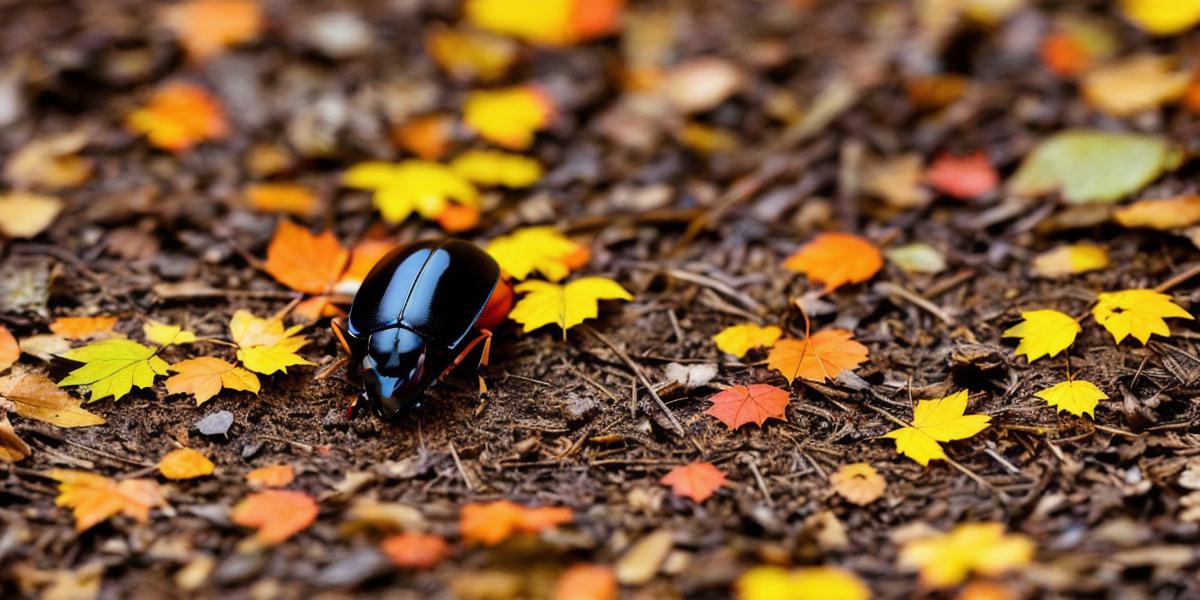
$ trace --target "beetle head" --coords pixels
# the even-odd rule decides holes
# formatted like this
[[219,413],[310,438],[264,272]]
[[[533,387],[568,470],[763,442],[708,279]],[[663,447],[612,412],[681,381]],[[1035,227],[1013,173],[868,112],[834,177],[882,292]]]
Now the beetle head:
[[361,357],[357,357],[363,382],[365,396],[378,415],[386,419],[394,416],[402,411],[415,405],[428,382],[430,368],[427,343],[423,337],[408,329],[398,326],[380,330],[370,334]]

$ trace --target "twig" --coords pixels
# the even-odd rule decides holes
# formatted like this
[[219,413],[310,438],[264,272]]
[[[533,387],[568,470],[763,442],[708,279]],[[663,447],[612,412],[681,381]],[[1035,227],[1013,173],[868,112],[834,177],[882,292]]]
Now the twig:
[[1107,432],[1116,435],[1132,438],[1138,438],[1141,436],[1135,433],[1116,428],[1106,426],[1098,424],[1093,424],[1094,428],[1098,430]]
[[774,502],[769,490],[753,458],[748,458],[747,463],[755,479],[757,484],[769,507],[774,508]]
[[313,446],[300,442],[268,434],[259,434],[260,438],[287,444],[292,445],[310,453],[314,451]]
[[470,479],[467,474],[453,443],[451,441],[448,445],[454,462],[469,492],[474,492],[474,489]]
[[110,459],[142,467],[152,467],[152,464],[114,454],[95,448],[90,447],[80,443],[64,438],[58,438],[62,442]]
[[1200,262],[1187,268],[1156,286],[1154,290],[1160,292],[1164,292],[1200,274]]
[[668,309],[667,314],[671,323],[676,342],[680,343],[684,341],[684,335],[674,309]]
[[948,325],[953,326],[957,324],[955,319],[946,313],[939,307],[928,300],[898,285],[891,282],[881,282],[875,285],[877,290],[889,295],[899,296],[901,298],[928,312]]
[[762,305],[745,294],[714,278],[681,269],[672,268],[665,271],[669,276],[707,287],[736,301],[748,310],[761,314],[764,309]]

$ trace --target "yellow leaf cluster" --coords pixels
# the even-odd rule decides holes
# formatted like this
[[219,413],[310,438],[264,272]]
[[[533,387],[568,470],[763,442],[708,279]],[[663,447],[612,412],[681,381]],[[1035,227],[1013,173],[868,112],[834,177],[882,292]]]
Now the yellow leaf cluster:
[[278,318],[259,318],[244,310],[237,310],[230,322],[230,330],[233,341],[238,345],[237,358],[248,370],[267,375],[280,371],[286,372],[288,366],[313,364],[297,354],[298,350],[308,343],[307,337],[294,335],[304,327],[297,325],[285,329],[282,320]]
[[343,183],[349,187],[374,191],[374,205],[385,220],[391,223],[402,222],[415,212],[425,219],[435,219],[444,212],[450,201],[474,208],[479,206],[478,192],[468,180],[449,167],[434,162],[418,160],[407,160],[394,164],[376,161],[360,163],[352,167],[344,174]]
[[963,390],[957,393],[938,399],[919,401],[915,409],[912,424],[890,432],[884,436],[895,440],[898,451],[926,467],[931,460],[947,458],[940,443],[969,438],[988,427],[990,416],[977,414],[964,415],[968,400],[968,390]]
[[763,326],[753,323],[744,323],[725,328],[711,338],[720,351],[742,358],[751,349],[761,347],[768,347],[775,343],[782,335],[782,330],[776,326]]
[[554,106],[549,96],[539,88],[529,85],[491,90],[475,90],[468,95],[463,110],[463,121],[482,138],[497,145],[514,150],[524,150],[532,144],[535,132],[541,129],[549,123],[554,113]]
[[1032,561],[1035,551],[1034,543],[1027,536],[1006,534],[1002,523],[967,523],[958,526],[951,532],[908,542],[901,548],[899,560],[903,566],[919,569],[921,582],[927,586],[940,588],[958,585],[972,572],[993,577],[1024,566]]
[[135,387],[144,388],[151,387],[156,376],[167,374],[168,364],[156,355],[159,350],[124,338],[113,338],[93,343],[64,353],[63,358],[84,364],[59,382],[59,386],[88,386],[90,393],[89,403],[109,396],[118,401]]
[[498,237],[490,242],[485,249],[497,262],[503,271],[516,280],[524,280],[536,271],[550,281],[559,281],[566,277],[573,269],[583,266],[590,257],[590,253],[586,247],[569,239],[555,228],[550,226],[536,226],[519,229],[508,235]]
[[866,584],[850,572],[833,567],[812,567],[789,570],[774,566],[759,566],[747,570],[735,583],[738,600],[867,600],[870,596],[870,591]]
[[1099,400],[1109,399],[1107,395],[1094,384],[1088,381],[1068,379],[1053,386],[1037,392],[1035,396],[1044,400],[1051,406],[1057,408],[1058,412],[1065,410],[1070,413],[1079,416],[1086,414],[1094,416],[1094,410]]
[[1131,336],[1146,345],[1152,333],[1169,338],[1170,331],[1163,318],[1176,318],[1193,319],[1192,315],[1181,307],[1173,303],[1169,295],[1149,289],[1131,289],[1116,292],[1100,293],[1096,304],[1092,311],[1093,317],[1112,334],[1116,342],[1120,343],[1125,337]]
[[1021,312],[1023,321],[1005,331],[1002,337],[1015,337],[1021,340],[1016,350],[1017,355],[1024,354],[1030,363],[1043,356],[1053,357],[1073,344],[1077,335],[1082,329],[1076,320],[1062,312],[1050,309]]
[[529,332],[549,324],[557,324],[566,336],[566,330],[598,315],[598,301],[607,299],[632,300],[632,295],[615,281],[602,277],[586,277],[569,282],[565,285],[535,280],[527,281],[516,286],[514,291],[526,294],[516,303],[509,317],[523,326],[523,331]]
[[517,37],[532,43],[548,45],[567,45],[610,33],[617,25],[624,2],[620,0],[523,0],[518,6],[507,0],[468,0],[464,5],[465,16],[470,23],[482,29]]

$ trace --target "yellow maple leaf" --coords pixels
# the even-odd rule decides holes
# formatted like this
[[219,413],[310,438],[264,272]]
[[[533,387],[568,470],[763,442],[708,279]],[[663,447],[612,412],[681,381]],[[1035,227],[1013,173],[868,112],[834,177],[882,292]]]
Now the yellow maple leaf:
[[198,406],[210,399],[224,388],[251,392],[257,394],[260,388],[260,382],[255,374],[217,357],[205,356],[181,361],[170,366],[170,370],[177,373],[166,380],[165,385],[169,394],[193,394]]
[[497,262],[506,274],[518,280],[524,280],[535,271],[552,281],[559,281],[566,277],[572,269],[582,267],[590,258],[590,251],[584,246],[569,239],[555,228],[550,226],[537,226],[519,229],[510,234],[496,238],[487,245],[486,250]]
[[169,324],[150,319],[143,326],[143,333],[147,340],[160,346],[179,345],[195,342],[197,338],[194,332],[187,330],[183,330],[182,327]]
[[476,209],[479,205],[478,192],[470,182],[449,167],[433,162],[418,160],[406,160],[395,164],[378,161],[360,163],[350,168],[343,177],[344,186],[374,191],[374,203],[384,220],[393,223],[402,222],[415,212],[425,219],[436,219],[445,209],[450,200]]
[[761,347],[768,347],[775,343],[782,335],[782,330],[775,326],[763,326],[753,323],[744,323],[725,328],[711,338],[721,351],[741,358],[751,349]]
[[548,124],[554,114],[554,105],[549,96],[539,88],[531,85],[525,85],[493,90],[475,90],[468,95],[463,110],[463,117],[465,124],[479,134],[483,139],[512,150],[524,150],[532,144],[535,132]]
[[164,455],[158,465],[160,473],[168,479],[177,480],[189,479],[208,475],[214,473],[215,465],[205,455],[194,449],[185,447],[173,450]]
[[1109,399],[1107,395],[1092,383],[1084,380],[1075,380],[1069,379],[1037,392],[1035,396],[1044,400],[1051,406],[1057,408],[1058,412],[1065,410],[1070,413],[1079,416],[1086,414],[1094,416],[1094,409],[1099,400]]
[[939,442],[947,442],[971,437],[988,427],[990,416],[978,414],[964,415],[969,395],[967,389],[939,399],[920,400],[915,408],[912,424],[890,432],[883,436],[896,440],[897,450],[926,467],[931,460],[947,458]]
[[850,572],[833,567],[807,567],[790,571],[774,566],[758,566],[748,570],[740,576],[735,584],[737,600],[867,600],[870,596],[870,590],[862,581]]
[[1122,0],[1121,7],[1126,17],[1141,28],[1155,35],[1169,35],[1183,32],[1190,29],[1200,22],[1200,0]]
[[1040,254],[1035,257],[1033,263],[1033,270],[1038,276],[1051,278],[1067,276],[1105,268],[1110,264],[1107,249],[1100,245],[1085,243],[1059,246],[1049,251]]
[[129,479],[118,482],[100,475],[74,470],[52,469],[47,476],[58,481],[59,494],[55,500],[55,504],[72,508],[76,523],[76,531],[81,532],[118,514],[124,514],[142,522],[148,521],[151,508],[166,505],[161,489],[156,481],[144,479]]
[[1023,321],[1005,331],[1002,337],[1015,337],[1021,340],[1015,352],[1019,355],[1024,354],[1030,363],[1043,356],[1053,357],[1073,344],[1077,335],[1082,329],[1078,322],[1067,314],[1051,309],[1041,309],[1032,311],[1021,311]]
[[1100,293],[1096,306],[1092,309],[1093,318],[1113,335],[1116,343],[1120,343],[1126,337],[1131,335],[1145,345],[1153,333],[1169,338],[1170,331],[1163,318],[1176,318],[1193,319],[1192,315],[1181,307],[1173,303],[1169,295],[1148,289],[1130,289],[1116,292]]
[[133,387],[145,388],[152,386],[156,376],[167,374],[168,364],[157,356],[157,349],[124,338],[114,338],[93,343],[64,353],[62,357],[72,361],[85,363],[59,382],[59,386],[88,386],[90,391],[89,403],[109,396],[117,401],[130,392]]
[[469,180],[480,185],[491,186],[502,186],[510,188],[524,188],[536,183],[542,174],[542,166],[535,160],[521,155],[492,150],[471,150],[461,154],[451,161],[450,166],[456,173]]
[[231,319],[230,326],[231,337],[238,346],[237,357],[246,369],[266,375],[281,371],[285,373],[288,366],[313,364],[295,353],[309,342],[306,337],[294,335],[304,327],[297,325],[285,329],[282,320],[278,318],[259,318],[244,310],[238,310]]
[[965,523],[957,526],[953,531],[908,542],[900,549],[899,561],[903,566],[919,569],[922,583],[927,586],[942,588],[959,584],[972,572],[994,577],[1029,564],[1032,560],[1035,552],[1035,545],[1027,536],[1016,534],[1008,536],[1002,523]]
[[557,324],[563,332],[587,319],[598,316],[598,300],[609,299],[632,300],[632,295],[615,281],[601,277],[585,277],[562,285],[540,281],[527,281],[516,286],[514,291],[526,294],[515,305],[509,316],[515,321],[523,325],[523,331],[529,332],[549,324]]

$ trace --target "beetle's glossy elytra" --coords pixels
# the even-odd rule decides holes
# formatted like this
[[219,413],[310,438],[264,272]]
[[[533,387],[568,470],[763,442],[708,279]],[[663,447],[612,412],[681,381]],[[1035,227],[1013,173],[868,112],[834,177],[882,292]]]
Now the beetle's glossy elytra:
[[390,418],[417,403],[424,390],[472,344],[471,334],[481,328],[495,327],[505,317],[512,302],[511,289],[502,281],[499,267],[493,258],[471,243],[460,240],[442,240],[415,243],[396,249],[380,260],[363,281],[344,323],[335,322],[335,329],[351,354],[352,366],[358,370],[364,386],[364,395],[381,418]]

